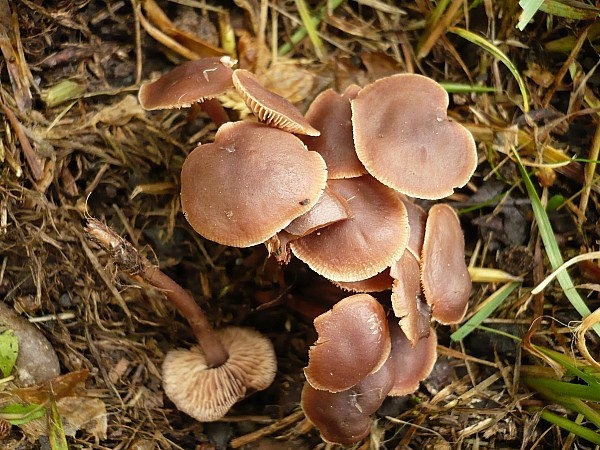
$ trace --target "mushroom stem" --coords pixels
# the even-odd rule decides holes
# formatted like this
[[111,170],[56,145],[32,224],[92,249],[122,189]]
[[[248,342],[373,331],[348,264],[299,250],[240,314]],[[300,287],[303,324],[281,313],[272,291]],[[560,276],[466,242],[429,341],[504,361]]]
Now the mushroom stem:
[[230,121],[229,117],[226,111],[220,102],[216,99],[212,98],[213,99],[207,99],[199,104],[201,108],[211,119],[218,127]]
[[161,290],[174,307],[186,318],[195,335],[209,367],[218,367],[225,363],[228,359],[229,355],[221,343],[214,330],[208,321],[206,315],[190,294],[171,278],[155,266],[146,260],[147,264],[140,276],[153,286]]
[[171,278],[165,274],[137,251],[130,243],[118,235],[110,228],[94,218],[89,218],[86,230],[89,238],[100,245],[113,258],[120,269],[126,272],[140,276],[151,285],[163,291],[168,301],[186,318],[196,337],[199,345],[205,356],[206,364],[210,367],[217,367],[223,364],[228,360],[229,356],[214,330],[208,321],[204,312],[196,302],[193,297]]

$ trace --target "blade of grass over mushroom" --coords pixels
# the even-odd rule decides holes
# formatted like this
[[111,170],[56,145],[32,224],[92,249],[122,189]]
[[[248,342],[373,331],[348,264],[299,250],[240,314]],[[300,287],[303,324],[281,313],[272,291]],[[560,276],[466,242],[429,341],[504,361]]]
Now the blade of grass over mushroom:
[[520,284],[519,282],[512,282],[505,285],[496,291],[483,302],[481,308],[464,324],[455,332],[449,337],[454,341],[459,341],[463,339],[467,336],[479,325],[491,315],[502,303]]
[[488,52],[493,56],[501,61],[509,70],[517,82],[522,98],[522,108],[525,113],[529,112],[529,97],[525,83],[519,72],[508,56],[497,47],[483,37],[462,28],[456,27],[449,27],[448,31],[457,35],[480,47]]
[[[547,255],[553,270],[558,269],[564,262],[548,217],[532,182],[522,163],[518,153],[513,147],[513,153],[515,160],[525,184],[526,189],[530,198],[534,214]],[[574,307],[583,318],[590,315],[591,311],[577,291],[569,275],[566,271],[560,271],[557,275],[557,279],[566,296]],[[600,336],[600,324],[596,324],[593,328]]]
[[318,59],[323,60],[325,56],[325,52],[324,48],[323,43],[317,32],[316,26],[313,21],[308,8],[304,0],[295,0],[296,5],[301,19],[313,46],[315,50],[315,53]]
[[519,4],[523,10],[520,17],[518,22],[517,27],[520,31],[523,31],[529,22],[537,12],[540,8],[544,1],[545,0],[520,0]]
[[[302,26],[290,37],[290,42],[285,43],[279,47],[278,52],[278,56],[284,56],[292,50],[293,46],[299,43],[306,36],[308,32],[306,27]],[[315,30],[322,20],[322,18],[328,11],[332,12],[346,0],[330,0],[327,5],[322,7],[317,13],[311,17],[311,21]]]
[[592,430],[563,417],[553,413],[547,410],[543,410],[540,416],[543,419],[565,430],[589,441],[595,444],[600,444],[600,435]]
[[440,85],[449,93],[490,93],[498,91],[495,88],[486,86],[479,86],[466,84],[447,82],[440,82]]

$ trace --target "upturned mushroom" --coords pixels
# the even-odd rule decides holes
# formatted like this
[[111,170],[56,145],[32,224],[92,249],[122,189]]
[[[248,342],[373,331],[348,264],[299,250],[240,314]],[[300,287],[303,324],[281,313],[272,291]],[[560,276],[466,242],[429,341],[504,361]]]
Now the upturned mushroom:
[[180,410],[202,422],[218,420],[238,401],[248,392],[265,389],[273,381],[276,371],[276,358],[271,342],[256,331],[233,327],[216,332],[209,323],[205,314],[189,293],[145,258],[130,244],[105,225],[95,219],[89,219],[86,229],[89,238],[100,245],[114,260],[121,270],[139,276],[151,285],[162,291],[174,307],[186,318],[197,340],[197,345],[190,350],[168,351],[163,367],[163,383],[166,394]]
[[321,133],[311,125],[295,106],[283,97],[265,88],[254,74],[244,69],[238,69],[234,71],[232,79],[235,87],[248,107],[259,120],[271,126],[294,133],[313,136],[317,136]]
[[437,199],[445,197],[453,193],[454,188],[465,186],[477,166],[477,155],[474,140],[469,131],[461,125],[447,119],[448,94],[438,83],[424,76],[412,74],[399,74],[378,80],[362,89],[351,103],[354,140],[358,157],[370,174],[384,184],[406,195],[424,199]]

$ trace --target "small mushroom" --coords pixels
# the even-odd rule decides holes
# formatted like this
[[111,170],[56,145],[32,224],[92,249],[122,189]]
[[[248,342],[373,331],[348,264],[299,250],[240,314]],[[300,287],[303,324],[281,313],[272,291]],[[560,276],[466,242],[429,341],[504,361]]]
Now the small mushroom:
[[294,236],[301,237],[309,234],[319,229],[337,222],[347,219],[352,215],[348,203],[345,199],[330,188],[326,187],[322,195],[314,206],[307,212],[292,221],[285,229],[286,232]]
[[391,357],[395,360],[395,379],[394,384],[388,394],[391,396],[399,396],[411,394],[417,390],[421,381],[422,381],[432,372],[437,356],[437,337],[435,332],[432,328],[427,336],[419,339],[414,346],[391,317],[389,326],[392,343]]
[[313,321],[319,336],[314,346],[309,349],[309,364],[304,370],[307,381],[316,389],[337,392],[346,390],[355,385],[370,373],[375,372],[384,364],[389,355],[390,344],[385,311],[376,299],[367,294],[357,294],[346,298],[335,304],[331,310],[319,316]]
[[242,97],[248,107],[259,120],[271,126],[276,127],[294,133],[315,136],[319,136],[319,130],[315,129],[311,125],[298,109],[283,97],[270,91],[262,85],[254,74],[244,69],[236,69],[233,74],[233,82],[236,89]]
[[460,322],[465,315],[472,286],[464,256],[464,238],[458,217],[453,208],[444,204],[436,204],[429,211],[425,229],[425,233],[421,261],[421,281],[427,303],[431,306],[433,318],[443,324],[451,324]]
[[262,390],[268,387],[272,382],[276,373],[276,359],[271,342],[259,333],[249,328],[231,327],[216,331],[217,335],[229,356],[226,362],[211,369],[201,348],[196,346],[188,350],[181,349],[169,351],[166,356],[162,368],[164,389],[167,396],[180,410],[202,422],[214,421],[222,418],[235,403],[246,396],[247,392]]
[[392,290],[391,301],[394,314],[397,318],[400,318],[399,324],[404,333],[413,346],[423,337],[429,335],[430,327],[431,311],[429,306],[423,299],[420,277],[420,269],[419,264],[411,252],[405,252],[400,260],[395,263],[391,268],[390,273],[394,280]]
[[363,280],[382,272],[401,256],[408,242],[409,230],[406,209],[394,191],[381,184],[371,177],[367,175],[358,178],[329,180],[329,186],[348,201],[353,216],[346,220],[338,222],[290,243],[293,254],[306,263],[316,272],[331,280],[346,282]]
[[88,238],[99,244],[115,261],[121,270],[139,276],[151,285],[165,293],[166,299],[186,318],[197,340],[197,346],[188,351],[180,350],[168,353],[163,366],[163,382],[166,394],[178,408],[200,421],[214,421],[223,416],[233,404],[242,398],[249,391],[264,389],[273,381],[276,369],[276,358],[271,342],[257,332],[241,328],[231,328],[215,332],[203,311],[190,294],[157,267],[153,266],[148,259],[138,253],[134,247],[108,227],[95,219],[89,219],[86,231]]
[[306,114],[306,119],[322,133],[317,137],[307,136],[300,137],[310,150],[316,151],[322,155],[328,166],[328,175],[329,179],[349,178],[361,176],[367,172],[357,156],[355,149],[352,128],[352,113],[349,98],[344,95],[339,95],[330,88],[317,96],[310,106]]
[[189,107],[196,103],[205,101],[223,93],[233,87],[231,61],[229,57],[211,57],[185,62],[156,80],[143,84],[140,88],[138,95],[141,106],[147,110],[167,109]]
[[476,147],[472,136],[468,130],[458,123],[449,121],[447,117],[448,95],[438,83],[424,76],[412,74],[400,74],[378,80],[362,89],[351,103],[354,140],[358,157],[370,174],[384,184],[400,192],[413,197],[427,199],[438,199],[452,194],[455,187],[460,187],[466,184],[475,170],[477,163]]
[[181,197],[182,207],[188,221],[197,232],[206,238],[225,245],[247,247],[264,242],[288,225],[291,221],[310,210],[322,194],[326,184],[327,172],[325,164],[321,156],[315,152],[310,152],[297,137],[287,132],[258,123],[238,122],[222,125],[217,132],[214,143],[201,145],[188,156],[183,166],[181,176]]
[[376,372],[369,374],[356,385],[347,390],[336,393],[315,389],[308,382],[304,386],[301,397],[301,406],[308,420],[318,428],[323,439],[327,442],[348,445],[355,443],[367,436],[371,427],[371,420],[370,415],[376,412],[383,402],[395,382],[395,361],[389,356],[385,364]]

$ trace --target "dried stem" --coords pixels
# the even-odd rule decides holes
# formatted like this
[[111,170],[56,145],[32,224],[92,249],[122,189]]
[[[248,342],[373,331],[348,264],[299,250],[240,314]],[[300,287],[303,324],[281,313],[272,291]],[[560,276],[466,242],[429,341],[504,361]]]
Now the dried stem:
[[218,367],[227,361],[229,356],[207,319],[206,315],[190,294],[141,254],[129,243],[104,224],[93,218],[89,218],[86,230],[88,238],[100,245],[103,249],[109,253],[121,270],[141,277],[150,284],[164,292],[165,296],[186,319],[191,327],[204,354],[208,367]]

